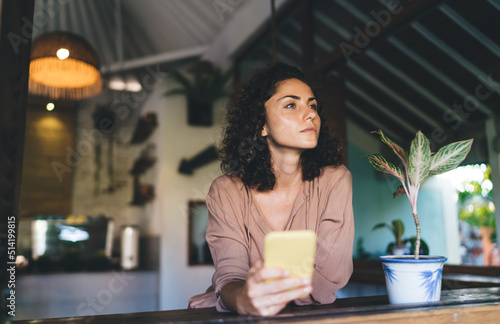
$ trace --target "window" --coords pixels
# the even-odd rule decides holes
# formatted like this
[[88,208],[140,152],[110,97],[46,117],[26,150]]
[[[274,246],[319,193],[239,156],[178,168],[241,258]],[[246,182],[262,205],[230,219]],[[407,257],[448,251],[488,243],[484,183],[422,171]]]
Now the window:
[[477,164],[461,167],[446,173],[438,176],[449,180],[456,190],[454,199],[457,205],[460,243],[461,264],[481,266],[500,265],[498,247],[496,243],[495,206],[493,200],[493,185],[491,179],[491,169],[489,165],[483,164]]

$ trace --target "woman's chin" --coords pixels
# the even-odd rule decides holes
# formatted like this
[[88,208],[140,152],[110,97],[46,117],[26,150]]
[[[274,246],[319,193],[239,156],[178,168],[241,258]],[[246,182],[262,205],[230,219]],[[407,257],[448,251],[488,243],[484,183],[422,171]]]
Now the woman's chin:
[[300,148],[303,149],[304,151],[314,149],[317,145],[315,142],[314,144],[304,145]]

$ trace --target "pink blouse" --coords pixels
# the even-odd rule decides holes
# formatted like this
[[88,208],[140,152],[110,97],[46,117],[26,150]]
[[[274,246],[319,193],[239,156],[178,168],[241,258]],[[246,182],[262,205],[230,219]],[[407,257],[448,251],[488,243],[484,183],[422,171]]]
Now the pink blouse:
[[[352,273],[352,258],[354,231],[352,200],[352,176],[346,167],[342,165],[337,167],[324,167],[319,177],[305,183],[302,190],[297,196],[287,225],[286,230],[310,229],[317,233],[317,245],[312,283],[313,290],[310,296],[293,301],[299,305],[332,303],[336,300],[335,292],[347,283]],[[218,311],[229,311],[220,297],[220,291],[225,284],[231,281],[244,281],[250,266],[263,257],[265,235],[271,231],[269,224],[253,201],[251,194],[238,177],[221,176],[214,180],[207,196],[209,215],[206,237],[214,260],[215,270],[212,280],[212,284],[218,296],[216,307]]]

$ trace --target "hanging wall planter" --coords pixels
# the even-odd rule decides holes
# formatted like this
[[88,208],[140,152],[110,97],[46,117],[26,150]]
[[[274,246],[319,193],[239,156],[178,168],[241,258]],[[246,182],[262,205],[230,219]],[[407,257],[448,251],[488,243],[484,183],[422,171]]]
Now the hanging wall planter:
[[200,102],[191,96],[187,96],[187,101],[188,123],[189,125],[206,126],[211,126],[213,122],[213,104],[210,102]]
[[[114,142],[113,133],[116,129],[116,115],[111,109],[106,106],[97,106],[92,115],[95,129],[97,131],[105,138],[109,140],[108,144],[107,161],[108,159],[107,171],[109,183],[107,190],[109,192],[114,191],[114,166],[113,159],[114,155],[113,150],[113,144]],[[94,181],[94,196],[98,196],[101,192],[101,170],[103,165],[102,160],[102,140],[95,142],[95,154],[94,158],[95,162]]]
[[223,73],[210,62],[199,60],[195,64],[191,70],[192,74],[189,78],[179,71],[169,71],[170,74],[182,87],[168,90],[164,96],[183,94],[187,96],[187,121],[190,126],[211,126],[213,122],[212,112],[213,104],[216,100],[226,95],[225,86],[232,74],[232,68]]

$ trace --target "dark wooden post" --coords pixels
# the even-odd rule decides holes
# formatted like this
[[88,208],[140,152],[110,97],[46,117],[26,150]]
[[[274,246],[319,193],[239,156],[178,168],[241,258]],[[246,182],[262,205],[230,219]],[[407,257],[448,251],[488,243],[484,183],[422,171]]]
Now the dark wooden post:
[[325,115],[328,126],[332,134],[340,138],[344,151],[344,162],[347,166],[347,123],[345,105],[345,89],[343,81],[338,78],[331,78],[324,80],[316,75],[311,74],[311,70],[314,63],[314,29],[313,2],[308,0],[300,0],[301,12],[301,44],[302,56],[301,61],[302,69],[307,76],[316,84],[316,88],[321,103],[325,109]]
[[8,313],[13,308],[8,306],[14,303],[8,298],[16,295],[13,294],[16,275],[15,270],[15,253],[9,251],[14,251],[17,243],[19,206],[20,201],[21,177],[25,123],[31,43],[33,23],[34,0],[22,0],[8,1],[0,1],[1,10],[0,25],[0,140],[0,257],[2,269],[0,270],[1,306],[0,322],[7,322]]
[[313,5],[312,1],[306,0],[301,0],[300,4],[301,8],[301,35],[302,65],[302,70],[306,73],[308,73],[313,63],[314,57],[314,43],[313,20]]
[[327,125],[329,128],[331,133],[339,138],[344,151],[344,164],[348,166],[347,135],[347,123],[345,99],[345,86],[343,80],[337,77],[322,81],[315,81],[319,84],[317,86],[318,96],[325,111],[325,117],[327,121]]

